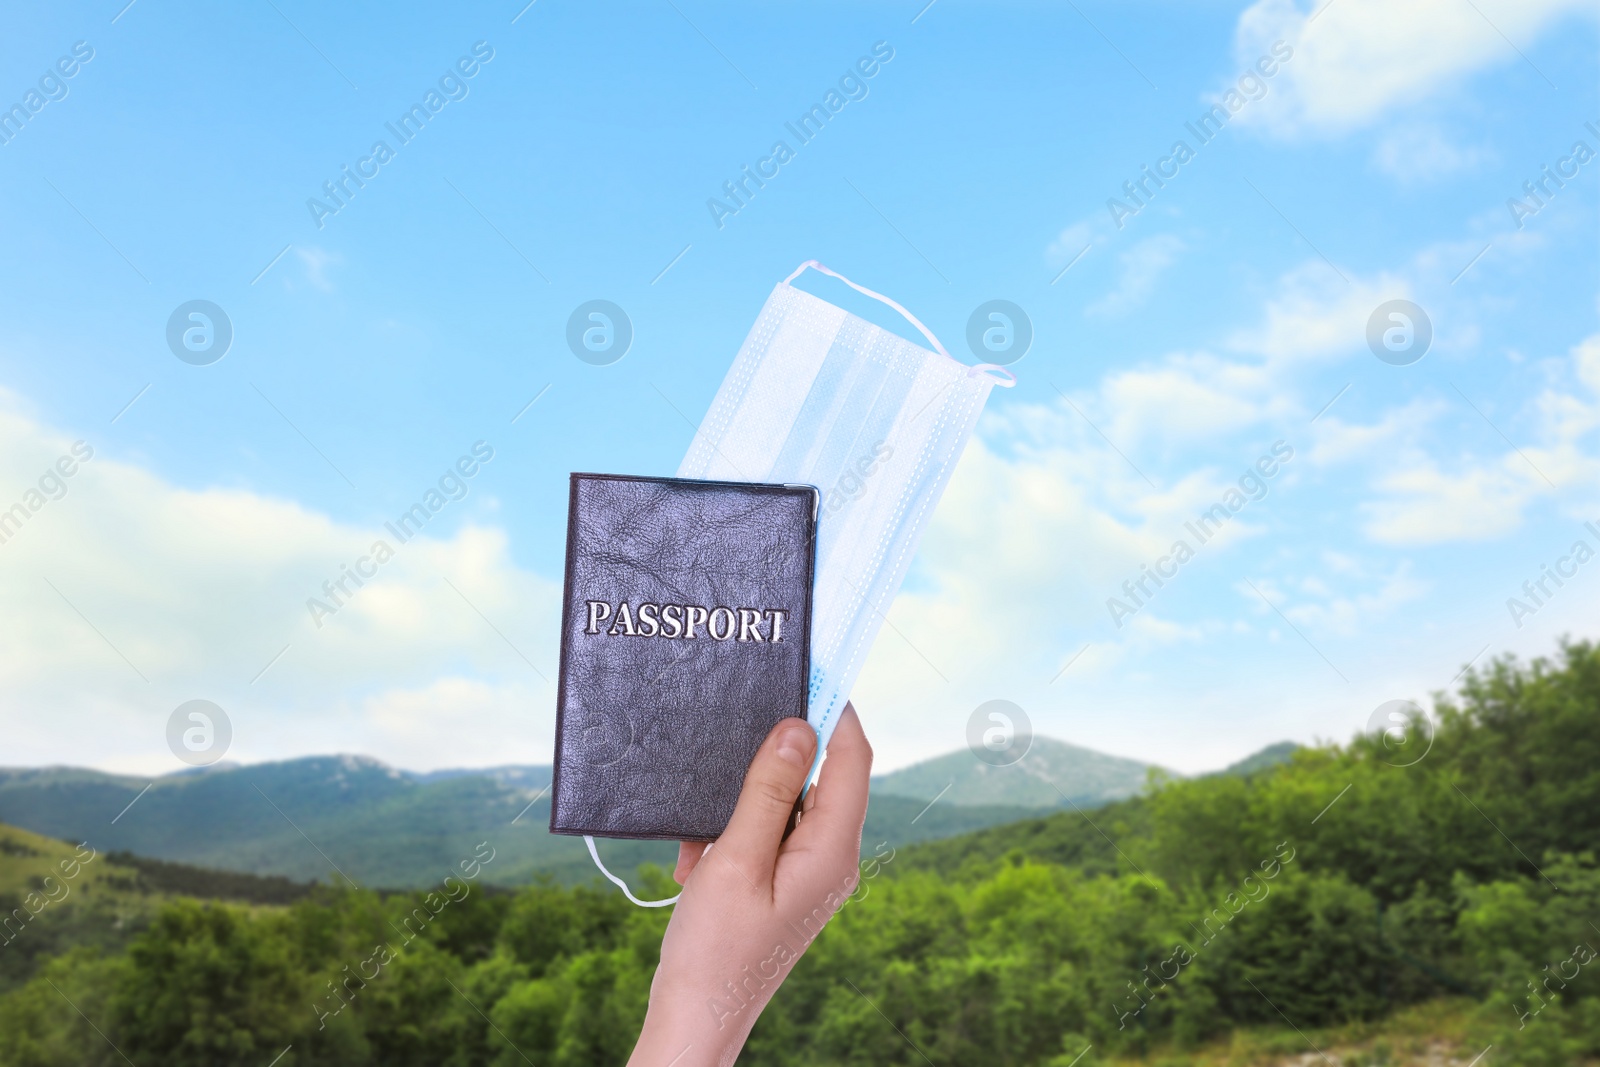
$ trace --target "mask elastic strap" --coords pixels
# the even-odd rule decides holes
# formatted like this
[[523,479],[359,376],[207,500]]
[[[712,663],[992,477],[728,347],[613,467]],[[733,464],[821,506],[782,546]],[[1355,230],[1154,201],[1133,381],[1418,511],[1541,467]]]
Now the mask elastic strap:
[[[1015,374],[1001,365],[985,363],[970,367],[968,373],[972,376],[977,376],[981,374],[991,379],[995,385],[1007,388],[1015,387],[1017,380]],[[1005,377],[994,377],[995,373]]]
[[[813,259],[804,262],[786,278],[784,284],[788,285],[808,267],[835,278],[861,293],[879,301],[895,310],[920,331],[938,353],[957,363],[932,332],[904,307],[893,299],[862,286]],[[969,376],[983,374],[997,385],[1008,388],[1016,386],[1016,378],[1014,374],[1000,365],[986,363],[968,367]],[[996,372],[1005,377],[997,377],[986,372]]]
[[942,344],[913,314],[893,299],[860,285],[813,259],[804,262],[784,281],[787,286],[808,267],[835,278],[861,293],[879,301],[895,310],[920,331],[938,353],[954,361]]
[[599,857],[593,836],[584,835],[584,839],[593,862],[605,877],[620,888],[629,901],[638,906],[649,908],[669,906],[676,903],[681,896],[681,892],[670,898],[654,901],[641,900],[633,894],[626,883],[607,869]]

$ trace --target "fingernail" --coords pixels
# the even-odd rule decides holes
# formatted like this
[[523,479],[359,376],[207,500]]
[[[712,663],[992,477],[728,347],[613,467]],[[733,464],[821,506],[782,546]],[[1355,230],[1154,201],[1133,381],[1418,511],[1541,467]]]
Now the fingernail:
[[815,744],[815,736],[810,726],[795,719],[791,724],[787,724],[780,733],[777,742],[777,755],[798,768],[810,765]]

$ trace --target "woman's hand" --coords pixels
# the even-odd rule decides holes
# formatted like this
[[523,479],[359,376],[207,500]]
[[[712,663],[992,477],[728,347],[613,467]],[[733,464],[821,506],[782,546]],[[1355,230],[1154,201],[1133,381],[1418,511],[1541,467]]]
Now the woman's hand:
[[872,754],[852,705],[847,705],[833,734],[818,784],[809,792],[796,830],[784,841],[783,832],[815,758],[816,734],[803,719],[786,719],[772,730],[751,764],[737,807],[723,835],[713,845],[682,843],[675,877],[685,887],[665,934],[644,1027],[629,1067],[708,1067],[733,1063],[759,1014],[800,956],[857,885],[861,830],[866,809]]

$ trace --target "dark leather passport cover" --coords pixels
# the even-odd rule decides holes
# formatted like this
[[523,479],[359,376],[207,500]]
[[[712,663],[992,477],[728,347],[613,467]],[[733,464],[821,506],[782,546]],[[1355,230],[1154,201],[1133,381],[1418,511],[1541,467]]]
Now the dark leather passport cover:
[[810,487],[574,473],[571,481],[550,831],[603,837],[714,840],[727,826],[754,753],[781,718],[806,716],[817,491]]

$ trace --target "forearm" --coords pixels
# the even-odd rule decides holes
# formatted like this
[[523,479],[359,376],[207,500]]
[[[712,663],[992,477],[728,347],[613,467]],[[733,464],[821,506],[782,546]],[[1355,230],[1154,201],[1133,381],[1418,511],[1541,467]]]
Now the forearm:
[[751,1004],[748,1009],[719,1015],[708,999],[679,989],[658,988],[668,984],[658,973],[640,1038],[628,1062],[629,1067],[730,1067],[738,1057],[762,1005]]

